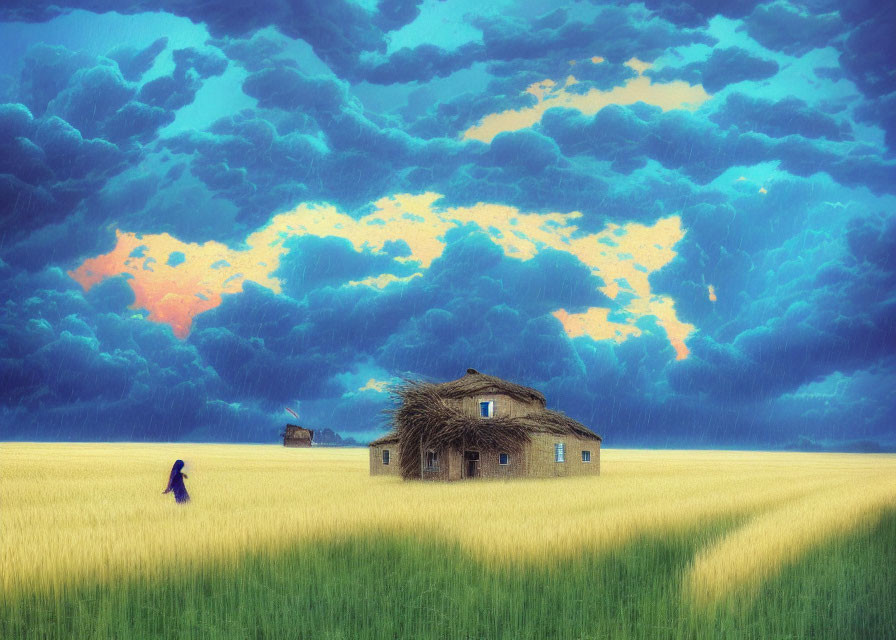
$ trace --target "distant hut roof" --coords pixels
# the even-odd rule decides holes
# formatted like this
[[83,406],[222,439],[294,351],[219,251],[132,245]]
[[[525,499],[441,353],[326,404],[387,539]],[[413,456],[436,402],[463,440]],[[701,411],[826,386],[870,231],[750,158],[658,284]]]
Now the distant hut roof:
[[312,440],[314,431],[294,424],[287,424],[284,432],[280,436],[292,440]]
[[303,427],[289,423],[286,426],[286,430],[293,433],[297,435],[312,434],[313,430]]
[[[601,437],[583,425],[559,412],[545,409],[517,417],[496,417],[485,420],[469,416],[445,402],[444,387],[461,381],[450,382],[440,385],[416,381],[408,381],[392,389],[392,396],[401,403],[391,411],[396,430],[385,438],[396,438],[400,448],[400,467],[402,476],[407,478],[420,476],[420,447],[435,449],[447,447],[472,447],[517,452],[531,441],[531,433],[550,433],[560,435],[569,435],[600,441]],[[492,380],[499,381],[502,391],[515,387],[515,394],[533,392],[543,404],[544,396],[536,391],[495,378],[475,373],[460,378],[486,378],[488,382],[483,387],[493,384]]]
[[467,369],[467,374],[456,380],[434,385],[436,391],[441,398],[460,398],[478,394],[499,393],[507,395],[524,402],[535,401],[545,407],[546,403],[544,395],[537,390],[510,382],[500,378],[480,373],[474,369]]

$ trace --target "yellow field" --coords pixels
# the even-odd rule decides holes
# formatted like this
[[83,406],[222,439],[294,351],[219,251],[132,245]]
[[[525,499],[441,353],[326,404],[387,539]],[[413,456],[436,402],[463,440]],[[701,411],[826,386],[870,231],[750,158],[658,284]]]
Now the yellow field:
[[[722,519],[737,523],[728,535],[698,553],[681,586],[686,600],[708,605],[729,594],[745,594],[806,551],[832,537],[876,520],[885,509],[896,507],[896,455],[690,451],[602,450],[601,477],[435,484],[369,476],[367,449],[288,449],[278,446],[175,444],[54,444],[4,443],[0,447],[0,586],[5,592],[47,590],[86,579],[102,582],[137,573],[161,575],[175,566],[181,569],[238,558],[248,550],[277,550],[291,545],[380,533],[409,534],[457,543],[486,563],[543,563],[586,550],[611,550],[644,535],[685,532]],[[174,459],[185,459],[191,504],[176,506],[171,495],[161,495]]]

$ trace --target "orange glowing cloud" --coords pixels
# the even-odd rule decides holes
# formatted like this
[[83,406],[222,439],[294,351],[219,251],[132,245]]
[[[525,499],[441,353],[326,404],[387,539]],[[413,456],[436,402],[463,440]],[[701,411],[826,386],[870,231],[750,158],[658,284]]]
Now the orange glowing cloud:
[[370,378],[363,387],[359,387],[358,391],[372,391],[380,393],[386,393],[390,384],[390,381],[377,380],[373,378]]
[[[567,88],[578,83],[574,76],[569,76],[561,87],[549,79],[530,85],[525,92],[534,96],[537,102],[534,106],[517,110],[508,110],[487,115],[481,121],[464,132],[463,139],[474,139],[489,143],[500,133],[528,128],[539,122],[547,109],[558,107],[577,110],[586,115],[593,115],[610,104],[629,105],[638,102],[658,106],[665,111],[673,109],[695,109],[712,97],[699,85],[691,85],[683,81],[675,81],[667,83],[653,83],[644,73],[652,65],[632,57],[626,64],[639,74],[622,85],[603,92],[595,87],[584,93],[569,92]],[[591,61],[598,65],[603,59],[595,56]]]
[[422,276],[422,273],[415,273],[409,276],[401,277],[389,273],[385,273],[377,276],[373,276],[355,281],[350,281],[346,284],[350,286],[357,286],[362,285],[377,289],[384,289],[387,285],[395,283],[408,283],[414,278]]
[[[596,340],[612,339],[619,342],[642,333],[633,323],[639,317],[651,315],[666,332],[680,359],[688,355],[684,341],[695,327],[678,321],[672,298],[653,294],[647,277],[677,256],[672,247],[685,235],[677,215],[650,224],[609,225],[597,233],[583,234],[575,224],[582,213],[526,213],[509,206],[481,202],[471,207],[438,207],[439,193],[399,194],[375,202],[371,213],[355,219],[329,205],[302,204],[293,210],[276,216],[246,239],[245,249],[235,250],[216,242],[184,243],[167,234],[141,235],[117,231],[117,245],[110,253],[86,260],[69,274],[87,290],[105,278],[124,274],[135,293],[134,307],[149,309],[149,320],[170,324],[178,337],[187,337],[195,315],[220,305],[222,295],[240,292],[247,279],[280,293],[282,284],[274,275],[287,251],[283,243],[290,238],[307,235],[345,238],[357,252],[381,254],[387,242],[402,240],[410,250],[409,255],[395,258],[396,266],[412,266],[418,271],[406,277],[387,272],[342,285],[382,288],[405,283],[420,276],[445,249],[444,235],[452,228],[472,224],[483,230],[508,256],[525,262],[547,248],[572,254],[605,283],[602,291],[614,300],[623,289],[631,297],[620,310],[625,322],[609,321],[609,308],[592,308],[575,315],[560,309],[554,313],[570,337],[588,336]],[[170,260],[172,253],[182,254],[182,260]]]
[[[169,324],[178,337],[185,338],[189,333],[193,317],[199,313],[217,307],[223,294],[241,292],[243,281],[249,278],[280,293],[280,282],[270,277],[271,269],[249,251],[235,251],[220,243],[208,242],[201,244],[185,243],[167,234],[141,235],[117,230],[117,246],[109,253],[86,260],[79,267],[67,273],[87,290],[105,278],[117,275],[125,275],[135,295],[135,301],[131,308],[141,308],[149,310],[148,320]],[[168,264],[171,253],[182,253],[186,259],[175,266]]]
[[570,314],[564,309],[559,309],[552,314],[560,321],[568,335],[573,338],[587,336],[595,340],[611,339],[617,342],[623,342],[630,336],[641,336],[641,330],[632,324],[618,323],[608,320],[609,309],[603,308],[589,308],[586,312],[578,314]]

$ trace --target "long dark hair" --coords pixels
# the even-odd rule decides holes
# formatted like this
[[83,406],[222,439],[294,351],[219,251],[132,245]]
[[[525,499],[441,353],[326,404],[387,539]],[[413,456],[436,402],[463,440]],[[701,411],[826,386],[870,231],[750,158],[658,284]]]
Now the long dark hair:
[[177,459],[174,464],[171,471],[168,484],[166,488],[166,492],[172,489],[172,484],[176,476],[181,470],[185,464],[183,460]]

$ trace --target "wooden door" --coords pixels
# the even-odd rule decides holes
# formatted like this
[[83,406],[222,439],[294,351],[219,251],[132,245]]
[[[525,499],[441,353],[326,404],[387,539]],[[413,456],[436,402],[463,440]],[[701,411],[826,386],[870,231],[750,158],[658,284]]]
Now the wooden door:
[[475,478],[480,476],[480,456],[478,451],[464,451],[464,478]]

